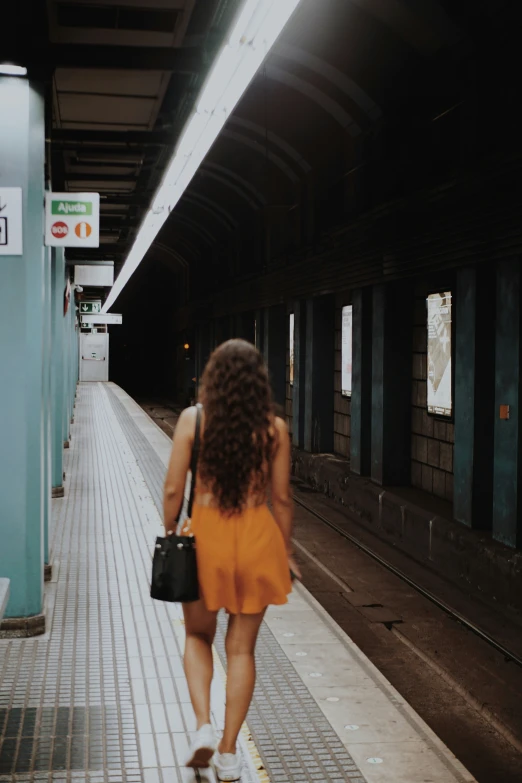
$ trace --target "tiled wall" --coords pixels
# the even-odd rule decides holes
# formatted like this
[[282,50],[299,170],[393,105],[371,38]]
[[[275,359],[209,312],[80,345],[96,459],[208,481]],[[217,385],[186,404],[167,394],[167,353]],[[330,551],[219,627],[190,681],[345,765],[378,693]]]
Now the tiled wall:
[[412,393],[412,442],[411,481],[412,485],[451,502],[453,498],[453,472],[454,426],[452,422],[429,416],[427,412],[427,327],[426,296],[428,292],[417,292],[415,300],[414,317]]
[[345,298],[338,297],[336,302],[335,317],[335,362],[334,385],[334,450],[336,454],[349,458],[350,452],[351,398],[342,395],[342,307],[350,302]]

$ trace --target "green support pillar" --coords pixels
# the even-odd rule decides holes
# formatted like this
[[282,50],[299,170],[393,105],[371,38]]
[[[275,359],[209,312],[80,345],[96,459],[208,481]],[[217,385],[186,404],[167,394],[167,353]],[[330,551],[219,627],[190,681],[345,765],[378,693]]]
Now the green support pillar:
[[[68,311],[63,320],[64,340],[64,374],[63,378],[64,390],[64,402],[62,414],[63,418],[63,431],[64,447],[69,449],[70,437],[70,429],[71,411],[70,394],[71,382],[70,382],[72,358],[71,351],[72,346],[70,336],[70,325],[71,307],[73,307],[74,298],[71,291],[71,299]],[[68,279],[68,272],[66,272],[64,287]]]
[[0,187],[22,187],[23,221],[23,255],[10,256],[0,255],[0,332],[2,343],[2,381],[0,385],[0,408],[3,412],[0,445],[0,493],[1,503],[0,526],[0,575],[11,580],[9,601],[3,628],[18,635],[32,635],[44,631],[43,605],[44,487],[45,464],[44,437],[44,404],[45,262],[43,209],[44,193],[45,130],[43,89],[25,79],[0,76],[0,149],[10,151],[3,155],[0,170]]
[[306,312],[307,308],[306,301],[295,301],[294,310],[294,380],[292,392],[293,398],[293,430],[292,437],[294,446],[303,449],[305,441],[304,431],[305,427],[305,401],[306,379]]
[[493,447],[494,429],[492,415],[495,393],[494,337],[490,319],[483,317],[495,296],[495,283],[492,279],[489,264],[485,269],[465,268],[458,270],[455,303],[456,338],[455,343],[455,437],[454,460],[454,518],[467,526],[479,529],[491,529],[493,480]]
[[285,305],[276,305],[265,309],[264,314],[264,356],[268,367],[274,400],[279,405],[284,407],[286,399],[286,350],[287,318]]
[[254,343],[256,347],[260,352],[264,354],[264,331],[265,319],[264,312],[261,308],[255,311],[254,322]]
[[370,476],[371,454],[371,392],[372,370],[372,289],[367,288],[354,290],[352,299],[353,313],[352,344],[352,378],[350,459],[350,468],[356,474],[362,476]]
[[70,422],[72,423],[74,419],[74,410],[78,380],[78,340],[77,317],[73,293],[71,296],[71,321],[70,328],[71,350],[71,364],[70,387]]
[[64,317],[63,313],[64,303],[64,288],[65,266],[64,250],[60,248],[52,248],[52,298],[51,303],[52,347],[51,364],[52,372],[52,497],[60,497],[64,496],[63,477],[63,446],[65,438],[64,431],[64,418],[63,414],[65,385],[64,380]]
[[411,414],[413,297],[407,283],[380,285],[373,288],[372,335],[372,361],[371,478],[378,485],[408,485],[410,481],[411,451]]
[[44,326],[43,335],[44,347],[43,370],[43,396],[44,418],[44,488],[43,492],[44,532],[44,550],[45,580],[50,579],[50,546],[52,519],[51,506],[52,478],[52,432],[51,391],[51,342],[52,338],[51,317],[51,248],[46,248],[44,256]]
[[304,446],[307,451],[314,453],[322,453],[333,452],[334,442],[334,381],[335,359],[335,301],[333,296],[329,295],[308,300],[306,304],[306,350],[304,429]]
[[494,459],[493,508],[493,538],[512,547],[522,547],[521,471],[522,467],[522,446],[520,406],[522,394],[520,368],[521,336],[521,314],[520,299],[522,288],[520,260],[497,261],[496,364]]

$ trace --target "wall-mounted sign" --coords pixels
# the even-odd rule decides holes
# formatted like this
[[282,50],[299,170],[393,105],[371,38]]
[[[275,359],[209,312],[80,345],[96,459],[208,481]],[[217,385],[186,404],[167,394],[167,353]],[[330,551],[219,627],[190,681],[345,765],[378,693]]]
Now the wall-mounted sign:
[[352,392],[352,354],[353,332],[353,306],[349,305],[342,308],[342,344],[341,348],[342,354],[342,396],[351,396]]
[[111,287],[114,283],[114,263],[103,262],[105,263],[98,265],[76,265],[74,269],[74,278],[75,284],[92,287]]
[[23,255],[22,207],[22,189],[18,187],[2,187],[0,190],[0,255]]
[[99,247],[99,213],[100,197],[98,193],[59,193],[47,192],[45,198],[45,242],[46,246],[63,247]]
[[80,302],[79,309],[82,316],[85,314],[92,314],[101,313],[101,308],[102,306],[101,301],[92,301]]
[[117,325],[122,324],[122,314],[107,314],[92,314],[82,315],[82,323],[87,326],[90,326],[94,324],[100,324]]
[[450,417],[453,409],[452,401],[452,291],[430,294],[427,299],[427,320],[428,334],[427,357],[428,372],[427,385],[427,394],[428,412],[435,415]]

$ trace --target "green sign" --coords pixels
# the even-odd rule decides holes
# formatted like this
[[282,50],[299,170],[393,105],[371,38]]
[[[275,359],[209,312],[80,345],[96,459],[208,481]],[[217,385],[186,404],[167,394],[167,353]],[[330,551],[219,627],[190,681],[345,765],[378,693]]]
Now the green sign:
[[60,215],[64,216],[73,215],[83,215],[88,216],[92,215],[92,202],[75,201],[53,200],[51,212],[54,215]]
[[96,314],[101,312],[101,301],[95,301],[91,302],[82,302],[80,305],[80,310],[81,314]]

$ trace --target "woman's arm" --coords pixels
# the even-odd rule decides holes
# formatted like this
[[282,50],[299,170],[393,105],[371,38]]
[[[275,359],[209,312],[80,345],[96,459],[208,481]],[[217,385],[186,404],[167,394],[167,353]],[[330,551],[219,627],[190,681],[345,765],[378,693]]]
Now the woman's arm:
[[187,474],[190,468],[190,464],[195,431],[196,413],[196,408],[188,408],[181,413],[174,434],[171,456],[164,486],[164,523],[166,535],[175,531],[177,518],[183,503]]
[[275,426],[277,437],[277,444],[271,472],[271,494],[274,517],[282,532],[289,557],[292,553],[291,539],[293,518],[293,502],[290,487],[290,440],[287,425],[281,418],[275,418]]

